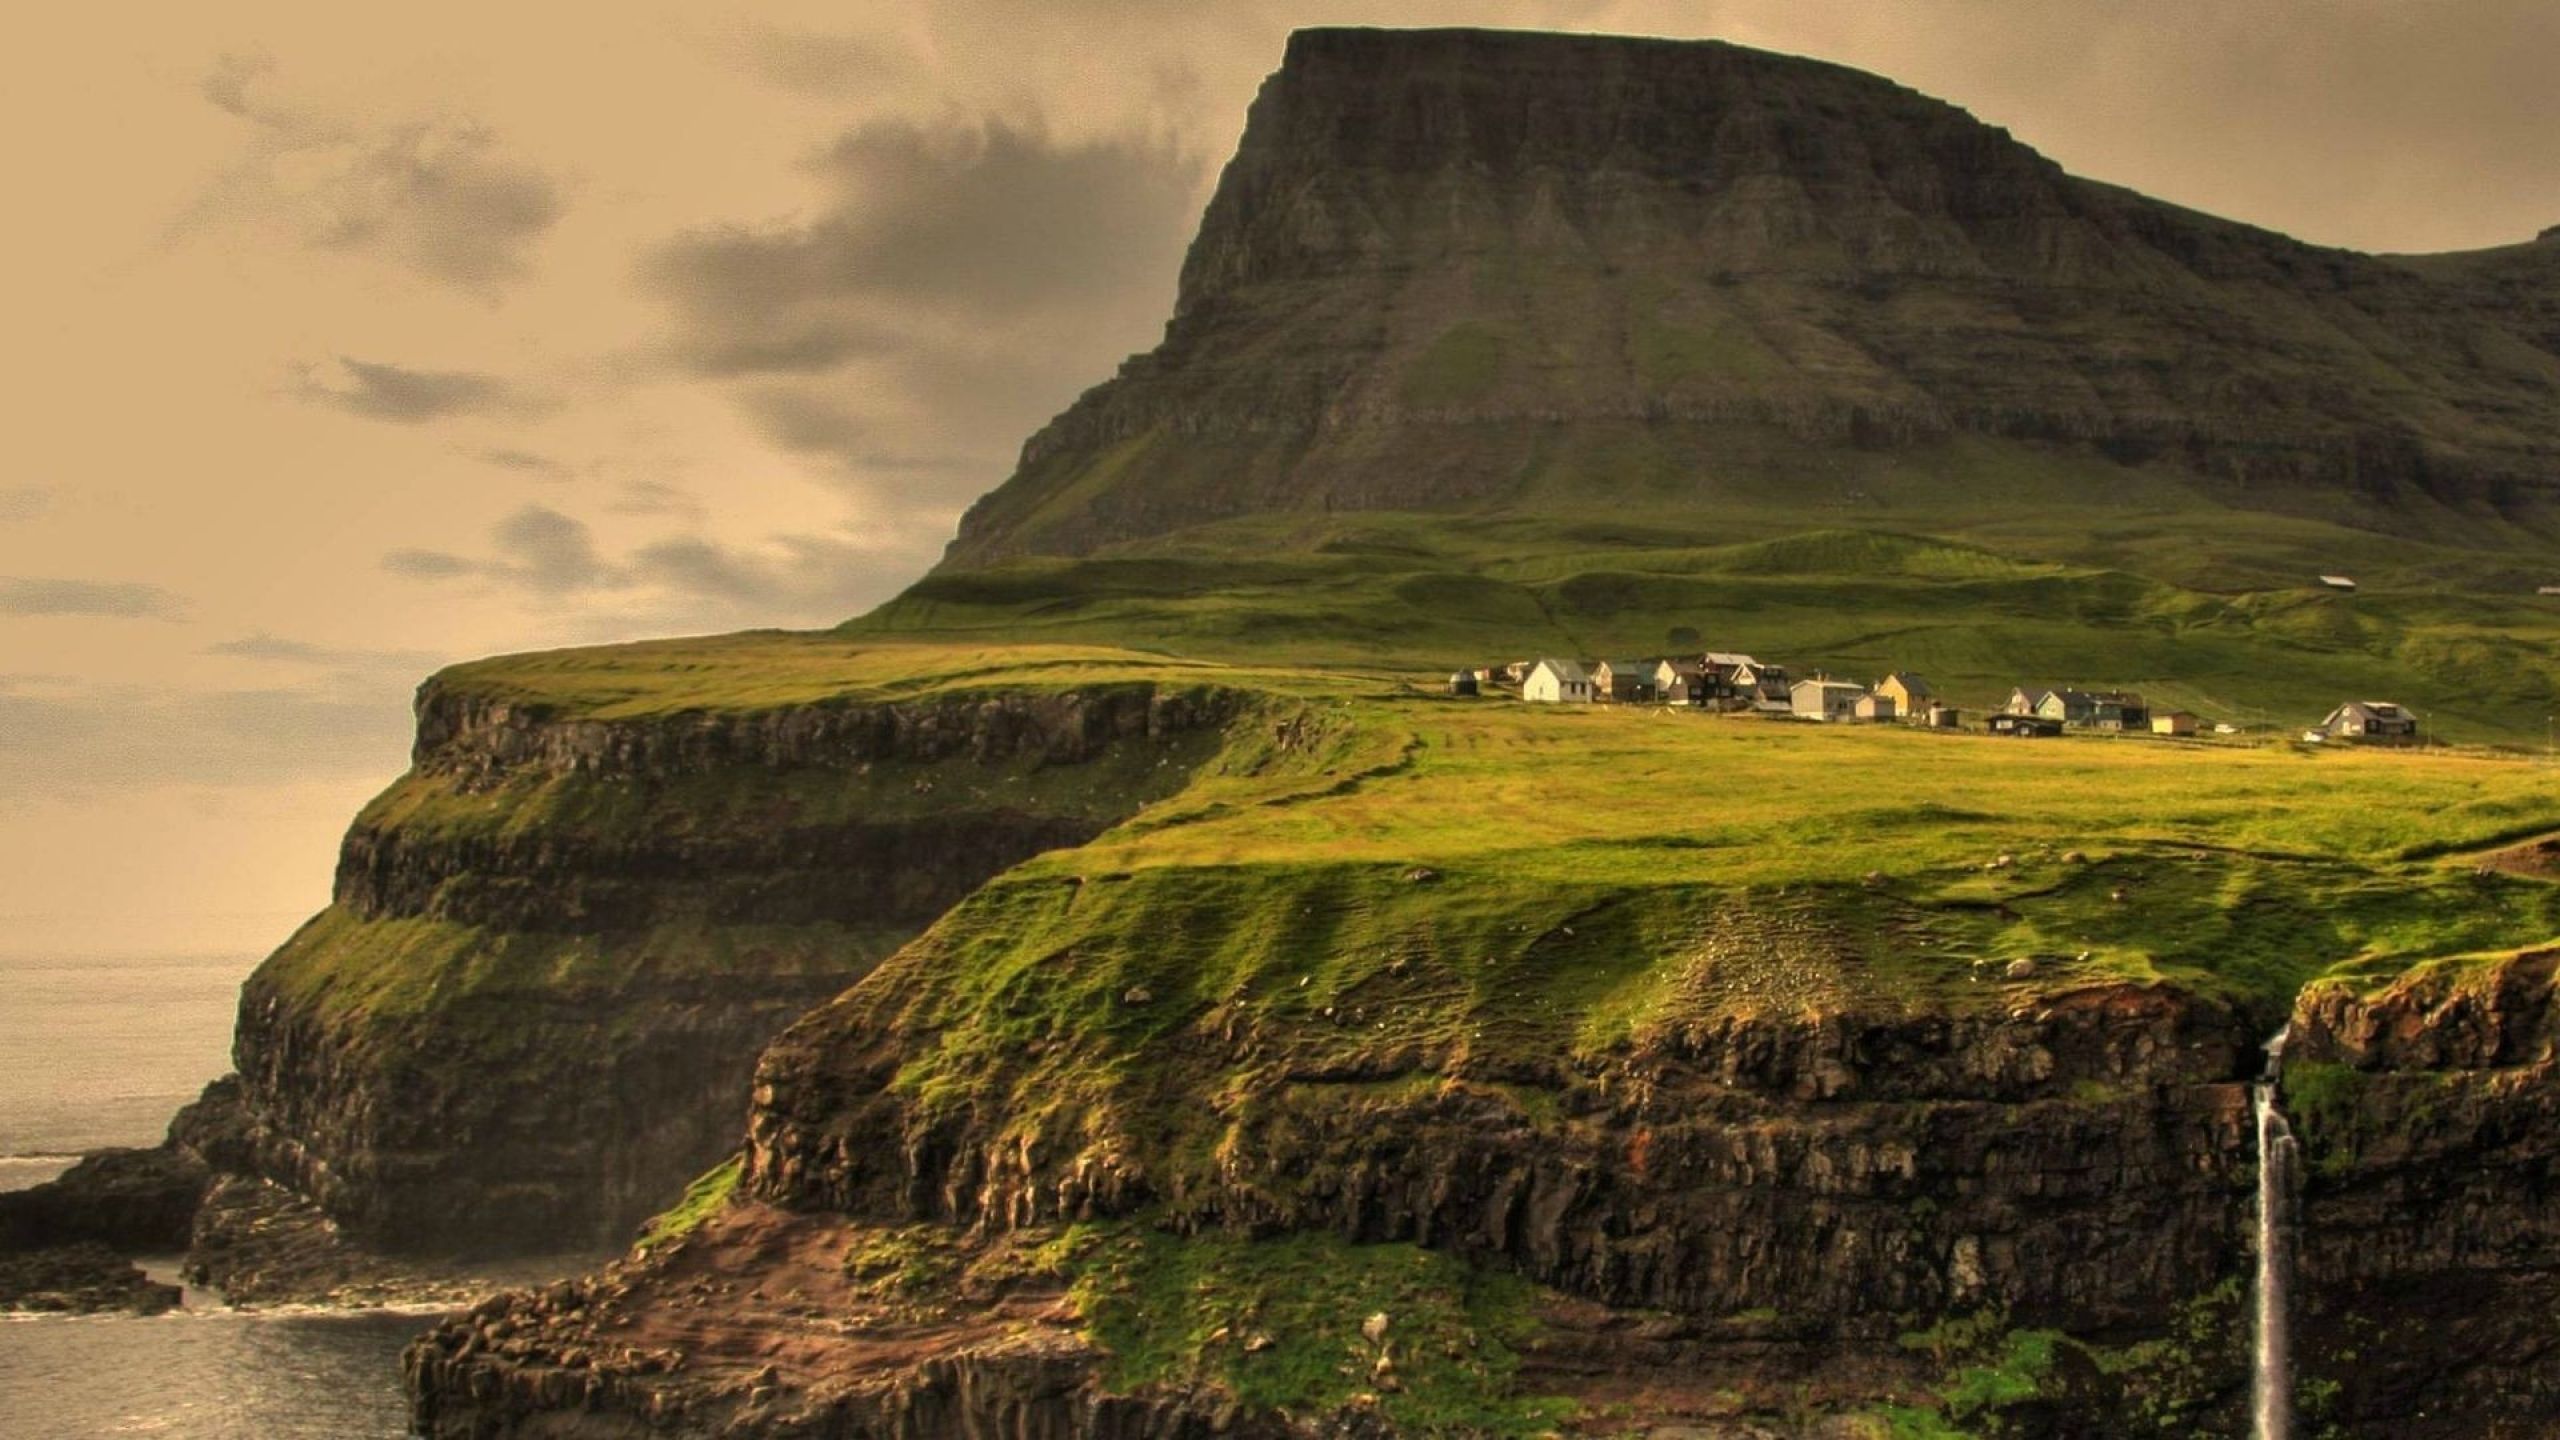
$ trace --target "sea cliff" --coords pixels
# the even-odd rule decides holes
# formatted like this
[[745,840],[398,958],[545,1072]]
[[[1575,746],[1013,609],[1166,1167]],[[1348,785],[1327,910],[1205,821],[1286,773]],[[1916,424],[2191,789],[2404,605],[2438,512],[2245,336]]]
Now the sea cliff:
[[1206,689],[1111,683],[872,700],[853,692],[808,703],[605,714],[491,696],[464,671],[423,686],[413,769],[355,820],[342,847],[334,900],[244,985],[235,1050],[246,1133],[242,1170],[310,1200],[351,1239],[387,1251],[443,1255],[613,1247],[733,1144],[754,1056],[783,1026],[845,986],[983,880],[1030,855],[1089,838],[1178,780],[1233,712],[1231,699]]

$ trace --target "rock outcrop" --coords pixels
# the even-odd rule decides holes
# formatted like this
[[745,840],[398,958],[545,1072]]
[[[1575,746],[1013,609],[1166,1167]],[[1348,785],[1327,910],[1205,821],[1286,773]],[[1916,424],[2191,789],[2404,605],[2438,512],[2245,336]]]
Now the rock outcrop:
[[422,688],[414,769],[355,821],[341,855],[335,901],[244,985],[235,1050],[244,1118],[238,1168],[309,1199],[355,1242],[406,1254],[488,1254],[613,1247],[733,1144],[754,1055],[783,1025],[848,984],[979,882],[1034,853],[1084,840],[1179,780],[1214,745],[1234,702],[1219,693],[1137,683],[598,718],[499,699],[444,678]]
[[[2300,243],[2073,177],[2005,132],[1871,74],[1722,44],[1476,31],[1301,31],[1258,98],[1188,256],[1167,336],[1029,440],[1014,478],[971,508],[944,566],[954,573],[1024,554],[1071,554],[1248,513],[1557,506],[1639,496],[1648,509],[1844,493],[1858,455],[1919,452],[1965,435],[2028,446],[2008,468],[2096,478],[2059,457],[2166,468],[2240,507],[2345,514],[2399,534],[2438,505],[2484,517],[2547,510],[2560,438],[2560,359],[2496,284],[2462,264],[2418,266]],[[1952,471],[1913,503],[1974,504],[1978,486]],[[2106,487],[2157,483],[2121,470]],[[2523,283],[2560,298],[2547,272]]]
[[2232,1012],[2167,991],[2088,991],[2022,1015],[1973,1018],[1845,1013],[1728,1023],[1672,1035],[1601,1065],[1490,1070],[1445,1053],[1340,1075],[1257,1065],[1292,1044],[1279,1027],[1221,1014],[1167,1038],[1157,1085],[1166,1099],[1254,1090],[1232,1123],[1128,1107],[1176,1134],[1119,1128],[1088,1113],[930,1109],[892,1080],[920,1043],[894,995],[858,990],[785,1034],[759,1067],[748,1185],[768,1202],[886,1224],[917,1220],[998,1229],[1160,1212],[1176,1227],[1271,1233],[1312,1230],[1449,1249],[1596,1302],[1707,1317],[1773,1307],[1822,1315],[1833,1335],[1890,1339],[1900,1317],[1996,1307],[2023,1323],[2142,1327],[2231,1273],[2245,1237],[2234,1209],[2251,1176],[2244,1091],[2249,1026]]
[[[2095,990],[2009,1019],[1859,1018],[1738,1024],[1676,1038],[1574,1076],[1444,1077],[1255,1077],[1250,1123],[1209,1146],[1199,1134],[1026,1131],[1020,1115],[983,1115],[984,1132],[938,1131],[830,1042],[865,1047],[869,1024],[839,1005],[795,1029],[763,1067],[748,1184],[758,1193],[667,1254],[636,1257],[581,1287],[494,1302],[422,1339],[407,1359],[421,1430],[438,1437],[530,1436],[568,1412],[600,1434],[850,1436],[1379,1436],[1401,1433],[1374,1408],[1290,1414],[1256,1410],[1217,1388],[1117,1387],[1085,1313],[1038,1279],[986,1295],[937,1279],[921,1313],[844,1295],[862,1248],[923,1228],[963,1247],[1042,1252],[1070,1230],[1133,1215],[1197,1234],[1327,1232],[1358,1243],[1414,1243],[1543,1281],[1549,1294],[1524,1345],[1524,1383],[1614,1416],[1631,1434],[1857,1438],[1877,1398],[1920,1391],[1934,1378],[1924,1347],[1898,1339],[1932,1316],[1984,1316],[2129,1341],[2181,1334],[2180,1385],[2161,1386],[2136,1363],[2074,1377],[2072,1401],[2016,1413],[2004,1434],[2089,1435],[2097,1418],[2141,1415],[2162,1434],[2240,1434],[2245,1377],[2230,1305],[2208,1335],[2183,1329],[2247,1262],[2251,1169],[2243,1073],[2256,1059],[2238,1016],[2166,991]],[[1162,1048],[1215,1066],[1256,1049],[1256,1037],[1189,1033]],[[1193,1095],[1218,1089],[1176,1063]]]
[[91,1151],[51,1182],[0,1194],[0,1309],[67,1311],[124,1310],[153,1315],[179,1304],[180,1288],[149,1279],[133,1261],[136,1256],[170,1255],[188,1247],[201,1203],[219,1164],[236,1162],[243,1153],[224,1145],[236,1112],[236,1082],[224,1080],[209,1086],[204,1098],[180,1110],[162,1144],[154,1147],[114,1147]]
[[2560,1190],[2560,1009],[2553,983],[2560,952],[2546,951],[2493,961],[2434,965],[2370,994],[2340,983],[2318,986],[2302,1001],[2287,1055],[2287,1097],[2305,1146],[2298,1289],[2305,1309],[2296,1337],[2306,1391],[2322,1418],[2348,1432],[2425,1439],[2535,1433],[2560,1412],[2560,1213],[2550,1201]]

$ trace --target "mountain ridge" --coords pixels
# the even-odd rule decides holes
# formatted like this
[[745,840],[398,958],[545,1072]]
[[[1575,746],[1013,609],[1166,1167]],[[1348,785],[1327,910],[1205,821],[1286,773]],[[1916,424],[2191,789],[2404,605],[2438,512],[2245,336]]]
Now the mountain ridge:
[[1258,96],[1189,253],[1166,337],[1027,440],[1016,475],[971,508],[940,569],[969,570],[1028,555],[1084,555],[1255,512],[1575,508],[1637,493],[1701,511],[1882,456],[1917,454],[1970,435],[2025,447],[2058,469],[2094,461],[2139,486],[2188,485],[2226,508],[2348,515],[2360,525],[2506,542],[2547,533],[2560,438],[2560,280],[2535,247],[2405,261],[2316,246],[2083,179],[1958,108],[1856,70],[1714,42],[1473,31],[1302,30]]

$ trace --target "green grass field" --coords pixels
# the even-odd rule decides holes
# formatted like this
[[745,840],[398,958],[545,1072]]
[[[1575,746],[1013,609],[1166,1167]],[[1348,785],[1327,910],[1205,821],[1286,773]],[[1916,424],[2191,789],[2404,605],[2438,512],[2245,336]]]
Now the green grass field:
[[[1960,511],[1876,502],[1838,512],[1746,498],[1709,511],[1618,504],[1580,513],[1270,515],[1200,527],[1081,560],[1037,559],[929,576],[896,601],[843,628],[845,638],[1126,645],[1250,665],[1417,670],[1546,654],[1645,657],[1705,646],[1866,680],[1895,668],[1919,671],[1968,708],[1993,707],[2016,685],[2128,686],[2213,719],[2298,729],[2348,698],[2388,698],[2420,710],[2432,732],[2462,743],[2541,744],[2560,689],[2560,599],[2533,593],[2560,573],[2530,536],[2507,548],[2396,539],[2311,517],[2232,510],[2156,486],[2121,505],[2043,495]],[[2353,595],[2321,588],[2319,573],[2354,575]]]
[[[1288,1032],[1293,1065],[1392,1074],[1395,1056],[1433,1055],[1436,1073],[1514,1073],[1588,1061],[1667,1030],[1723,1017],[1970,1012],[2027,1006],[2088,985],[2169,985],[2233,1004],[2271,1030],[2302,986],[2327,974],[2378,984],[2412,966],[2560,937],[2560,886],[2481,869],[2473,852],[2560,827],[2560,767],[2514,754],[2090,736],[2031,742],[1897,727],[1828,726],[1642,707],[1548,707],[1427,695],[1427,677],[1223,667],[1101,651],[881,648],[779,638],[808,649],[801,686],[860,676],[862,695],[1149,678],[1245,691],[1243,717],[1168,773],[1125,776],[1133,813],[1091,843],[1031,859],[966,900],[864,986],[922,1037],[895,1082],[926,1105],[1038,1118],[1079,1111],[1097,1122],[1182,1099],[1155,1087],[1186,1084],[1139,1059],[1205,1014],[1244,1014]],[[644,702],[605,662],[617,654],[655,675],[658,652],[622,651],[565,666],[624,710]],[[681,800],[672,793],[551,816],[587,828]],[[1012,778],[1063,804],[1073,770]],[[681,674],[748,662],[747,641]],[[783,792],[836,783],[816,774],[774,780]]]

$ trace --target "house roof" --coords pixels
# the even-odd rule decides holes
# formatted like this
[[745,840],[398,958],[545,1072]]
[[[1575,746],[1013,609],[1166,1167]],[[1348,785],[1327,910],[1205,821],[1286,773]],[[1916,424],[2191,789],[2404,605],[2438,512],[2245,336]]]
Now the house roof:
[[1703,658],[1706,664],[1727,668],[1734,668],[1746,666],[1757,668],[1761,664],[1755,658],[1747,654],[1735,652],[1706,652]]
[[1866,688],[1853,682],[1840,680],[1808,678],[1794,682],[1793,689],[1801,689],[1807,686],[1815,686],[1827,691],[1832,690],[1844,690],[1861,694],[1866,693]]
[[1657,672],[1664,667],[1668,667],[1677,675],[1684,677],[1695,677],[1704,674],[1704,665],[1701,661],[1675,658],[1659,661],[1655,667]]
[[2116,691],[2093,691],[2067,687],[2059,687],[2049,690],[2034,692],[2035,703],[2039,704],[2048,696],[2061,699],[2066,706],[2097,706],[2106,705],[2147,708],[2144,698],[2138,692]]
[[1935,694],[1933,688],[1919,675],[1909,672],[1896,671],[1888,674],[1883,680],[1878,682],[1878,689],[1889,683],[1897,683],[1914,697],[1923,697]]
[[2351,701],[2339,706],[2323,724],[2332,724],[2341,718],[2350,716],[2366,720],[2396,720],[2410,718],[2408,712],[2401,706],[2393,702],[2381,701]]
[[1561,682],[1590,684],[1590,676],[1577,661],[1543,657],[1534,664],[1531,674],[1540,668],[1550,670]]

